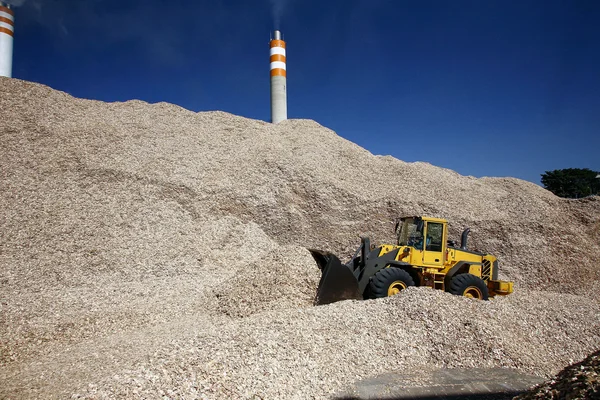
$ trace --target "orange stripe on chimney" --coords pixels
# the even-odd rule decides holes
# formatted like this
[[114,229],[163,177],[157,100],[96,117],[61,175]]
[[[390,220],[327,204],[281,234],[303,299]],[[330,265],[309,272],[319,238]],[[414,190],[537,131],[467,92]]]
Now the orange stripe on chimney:
[[280,61],[285,63],[286,61],[286,57],[282,55],[276,55],[278,54],[270,56],[270,62]]
[[10,9],[6,7],[2,6],[0,6],[0,11],[6,12],[7,13],[13,16],[14,18],[14,12]]
[[270,42],[270,46],[271,48],[276,47],[280,47],[285,48],[286,46],[285,42],[282,40],[273,40]]
[[3,22],[8,24],[14,26],[14,21],[10,19],[4,17],[0,17],[0,22]]
[[270,71],[270,75],[271,77],[276,76],[281,76],[286,77],[286,70],[278,68],[277,69],[273,69]]
[[0,33],[4,33],[7,34],[12,37],[14,36],[13,31],[10,30],[6,28],[0,27]]

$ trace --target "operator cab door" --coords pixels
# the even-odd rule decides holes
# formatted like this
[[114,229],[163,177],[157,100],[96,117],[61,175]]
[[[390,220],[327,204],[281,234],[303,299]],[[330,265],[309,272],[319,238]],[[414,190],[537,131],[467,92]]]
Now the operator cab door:
[[427,266],[442,266],[444,262],[443,245],[441,244],[445,243],[445,239],[446,233],[445,234],[444,224],[435,222],[427,222],[425,228],[424,236],[425,238],[425,250],[423,253],[423,264]]

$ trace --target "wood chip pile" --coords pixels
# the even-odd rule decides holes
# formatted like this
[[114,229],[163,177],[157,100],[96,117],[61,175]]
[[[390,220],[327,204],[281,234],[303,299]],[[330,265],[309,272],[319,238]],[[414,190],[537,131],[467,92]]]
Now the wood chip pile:
[[[376,156],[310,120],[292,120],[276,125],[219,112],[194,113],[168,103],[108,103],[78,99],[38,84],[0,77],[0,397],[85,397],[274,398],[323,398],[343,390],[355,380],[388,371],[433,366],[511,367],[548,377],[600,347],[600,267],[600,198],[594,197],[576,201],[560,199],[536,185],[513,178],[471,178],[424,163],[406,163],[388,156]],[[346,259],[355,251],[359,235],[370,235],[375,242],[392,242],[394,217],[423,214],[448,219],[455,240],[466,225],[472,228],[470,247],[498,255],[502,277],[516,280],[516,294],[488,302],[478,302],[426,289],[411,289],[394,298],[359,302],[348,301],[316,308],[311,306],[320,273],[306,248],[330,249]]]
[[546,399],[550,400],[569,399],[600,399],[600,351],[597,351],[582,361],[569,366],[563,370],[554,378],[534,388],[525,394],[515,397],[515,400],[539,400]]

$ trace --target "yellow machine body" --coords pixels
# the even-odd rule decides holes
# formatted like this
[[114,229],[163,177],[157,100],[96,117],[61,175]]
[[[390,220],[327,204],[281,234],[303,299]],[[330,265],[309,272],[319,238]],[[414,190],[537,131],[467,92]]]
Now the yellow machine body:
[[[445,290],[444,278],[452,271],[456,273],[467,273],[477,276],[487,283],[490,296],[499,295],[507,295],[513,292],[513,283],[497,280],[498,262],[496,256],[466,250],[466,242],[457,248],[448,246],[448,235],[447,220],[429,217],[418,217],[423,223],[423,237],[432,240],[428,243],[425,239],[425,246],[393,245],[380,245],[380,257],[398,248],[395,261],[403,261],[409,264],[419,272],[420,286],[429,286],[438,289]],[[400,220],[400,224],[409,224],[417,217],[408,217]],[[403,238],[399,238],[401,243]],[[440,240],[436,240],[438,236]]]
[[[484,299],[498,295],[507,295],[513,292],[513,282],[498,280],[498,259],[493,255],[467,250],[468,227],[463,233],[460,247],[448,239],[448,222],[443,219],[428,217],[404,217],[397,220],[396,229],[398,240],[397,245],[386,244],[371,247],[369,238],[362,238],[361,245],[350,262],[344,265],[331,253],[313,250],[313,254],[323,273],[317,295],[316,304],[324,304],[350,298],[367,298],[389,296],[397,293],[408,286],[425,286],[469,297]],[[389,268],[394,270],[382,271]]]

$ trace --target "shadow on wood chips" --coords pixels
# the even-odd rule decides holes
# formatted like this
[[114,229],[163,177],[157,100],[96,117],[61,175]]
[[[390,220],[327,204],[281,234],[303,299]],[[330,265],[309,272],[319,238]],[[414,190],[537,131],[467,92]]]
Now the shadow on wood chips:
[[525,392],[519,391],[511,392],[476,394],[441,395],[407,396],[398,395],[387,397],[336,397],[335,400],[509,400]]

